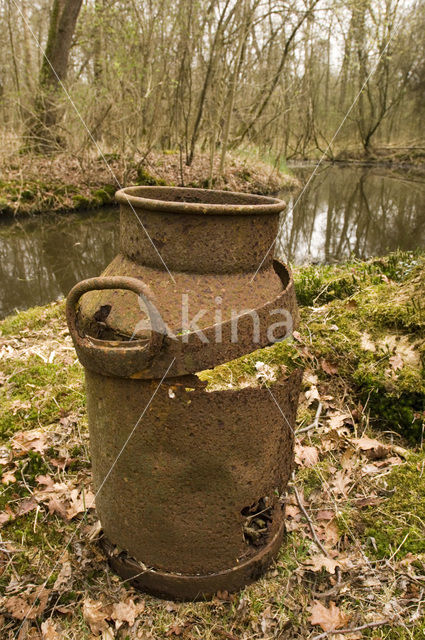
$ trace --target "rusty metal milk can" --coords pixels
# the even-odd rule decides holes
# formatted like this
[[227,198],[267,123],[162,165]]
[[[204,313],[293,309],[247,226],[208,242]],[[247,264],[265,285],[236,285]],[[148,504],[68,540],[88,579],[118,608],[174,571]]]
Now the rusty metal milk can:
[[[116,193],[120,206],[120,252],[100,277],[82,281],[71,290],[67,302],[67,320],[76,350],[85,370],[91,453],[97,510],[104,532],[104,545],[112,568],[139,588],[156,595],[176,599],[193,599],[213,594],[219,590],[235,590],[259,577],[279,550],[284,531],[284,506],[281,501],[293,464],[293,431],[302,371],[298,370],[267,388],[258,386],[210,391],[196,374],[287,337],[292,328],[277,322],[272,337],[269,329],[277,314],[285,312],[295,326],[298,319],[293,279],[287,267],[266,253],[276,237],[279,215],[286,205],[281,200],[253,195],[199,189],[156,187],[129,187]],[[256,538],[249,535],[249,522],[260,514],[264,528]]]

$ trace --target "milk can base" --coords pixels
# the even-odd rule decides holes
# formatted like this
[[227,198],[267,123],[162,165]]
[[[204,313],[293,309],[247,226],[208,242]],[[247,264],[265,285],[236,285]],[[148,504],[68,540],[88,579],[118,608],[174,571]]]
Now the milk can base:
[[278,531],[270,542],[259,550],[256,556],[229,569],[216,573],[204,575],[185,575],[149,569],[144,570],[136,560],[128,556],[123,552],[118,555],[113,555],[114,547],[106,538],[102,539],[101,544],[107,556],[110,567],[136,589],[160,598],[179,601],[198,600],[210,598],[219,591],[235,592],[261,577],[279,551],[285,532],[285,526],[283,522]]

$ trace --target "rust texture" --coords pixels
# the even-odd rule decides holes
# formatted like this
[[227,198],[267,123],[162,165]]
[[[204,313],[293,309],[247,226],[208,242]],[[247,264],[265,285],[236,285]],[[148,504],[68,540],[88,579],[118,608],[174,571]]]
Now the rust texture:
[[[271,344],[267,329],[276,321],[269,313],[282,308],[291,313],[294,328],[299,320],[292,276],[285,265],[268,256],[253,282],[251,278],[276,235],[279,216],[285,205],[281,200],[226,192],[156,187],[133,187],[118,192],[117,198],[121,203],[121,234],[120,253],[100,277],[78,283],[67,298],[67,320],[78,356],[85,368],[89,425],[94,484],[97,491],[96,506],[105,534],[105,550],[114,569],[136,586],[157,595],[179,599],[201,598],[218,590],[235,590],[257,578],[276,554],[284,534],[284,510],[281,502],[293,465],[293,432],[302,373],[300,369],[270,386],[208,392],[195,373]],[[183,334],[181,317],[182,295],[187,295],[192,316],[200,309],[207,310],[198,324],[207,342],[195,331]],[[239,313],[237,342],[232,340],[230,309]],[[259,317],[258,341],[254,341],[252,309]],[[146,231],[175,278],[172,282]],[[285,338],[291,331],[283,327],[274,332],[274,338]],[[217,296],[222,316],[217,320]]]

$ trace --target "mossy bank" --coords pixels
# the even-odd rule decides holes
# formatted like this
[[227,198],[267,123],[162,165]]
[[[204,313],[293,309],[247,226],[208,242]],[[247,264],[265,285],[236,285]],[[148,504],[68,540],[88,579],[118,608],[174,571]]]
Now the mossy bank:
[[197,154],[190,168],[181,164],[179,154],[172,150],[168,152],[152,152],[146,157],[127,158],[119,154],[106,154],[102,156],[87,156],[76,158],[64,154],[44,157],[31,154],[18,155],[0,166],[0,215],[27,215],[48,212],[61,212],[97,208],[114,202],[114,193],[123,186],[134,185],[163,185],[214,188],[263,194],[272,194],[298,186],[298,181],[292,176],[255,157],[229,156],[224,171],[221,175],[217,162],[211,166],[208,156],[203,153]]

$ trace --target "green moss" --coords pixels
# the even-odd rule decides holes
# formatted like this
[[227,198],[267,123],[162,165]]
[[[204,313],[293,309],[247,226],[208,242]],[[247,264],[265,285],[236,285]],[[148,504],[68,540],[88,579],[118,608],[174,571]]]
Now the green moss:
[[141,166],[137,167],[137,180],[136,184],[146,186],[160,186],[166,185],[166,182],[162,179],[154,177]]
[[378,558],[391,557],[395,552],[395,557],[402,558],[408,553],[416,555],[425,553],[425,457],[423,452],[410,456],[406,463],[396,467],[385,478],[386,489],[394,494],[377,507],[368,507],[364,512],[361,523],[362,538],[373,538],[376,546],[370,545],[371,553],[375,553]]
[[3,370],[7,378],[7,383],[5,387],[4,399],[0,408],[0,439],[9,438],[15,431],[37,428],[40,424],[47,425],[57,420],[62,415],[80,407],[84,398],[82,380],[82,369],[78,363],[66,368],[61,364],[41,362],[37,356],[31,356],[25,363],[25,368],[21,369],[17,368],[15,361],[6,361]]
[[373,640],[423,640],[425,637],[425,619],[422,617],[414,627],[391,626],[385,625],[377,629],[370,629],[363,632],[365,638],[373,638]]
[[33,307],[27,310],[11,315],[0,321],[0,335],[7,336],[15,335],[23,331],[36,331],[41,329],[50,322],[63,317],[64,313],[64,303],[55,303],[57,302],[41,307]]
[[72,197],[73,204],[75,209],[87,209],[92,207],[96,205],[95,204],[92,198],[87,198],[89,197],[79,194],[77,194]]
[[[354,262],[344,265],[320,267],[310,266],[302,268],[296,273],[297,296],[310,307],[301,310],[302,320],[301,333],[309,336],[308,350],[315,362],[327,361],[336,366],[339,378],[350,388],[353,405],[357,402],[368,412],[373,427],[399,432],[411,440],[418,441],[421,437],[425,412],[425,349],[424,316],[421,304],[425,290],[425,258],[423,253],[404,253],[398,252],[387,257],[373,260],[364,263]],[[321,379],[329,379],[328,375],[319,369]],[[392,362],[393,357],[400,359],[401,367]]]
[[199,373],[198,376],[201,380],[208,382],[207,388],[214,390],[232,387],[237,388],[245,385],[248,381],[252,384],[255,384],[255,377],[258,371],[255,365],[260,361],[273,368],[277,378],[289,375],[296,367],[303,366],[300,354],[292,340],[287,340],[283,342],[278,342],[271,346],[266,348],[257,350],[249,354],[211,369]]
[[103,205],[108,204],[114,201],[114,196],[117,189],[114,185],[105,185],[100,189],[95,190],[92,194],[94,198],[98,201],[99,205]]

